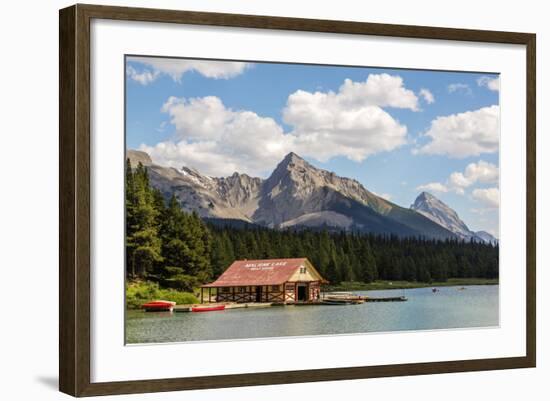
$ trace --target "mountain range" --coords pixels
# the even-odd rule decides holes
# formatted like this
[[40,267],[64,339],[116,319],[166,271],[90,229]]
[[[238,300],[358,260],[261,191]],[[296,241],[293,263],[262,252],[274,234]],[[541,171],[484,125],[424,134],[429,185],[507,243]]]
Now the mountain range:
[[140,162],[148,169],[151,185],[160,190],[166,198],[175,196],[184,210],[196,212],[205,219],[243,224],[253,224],[277,229],[294,228],[324,228],[338,230],[349,230],[379,234],[393,234],[402,237],[412,236],[438,239],[455,238],[485,242],[496,242],[495,238],[487,233],[473,233],[460,219],[456,212],[432,195],[425,192],[421,193],[410,208],[404,208],[372,193],[356,180],[339,176],[332,172],[317,168],[294,153],[290,153],[278,164],[269,177],[265,179],[237,173],[227,177],[211,177],[187,166],[178,169],[154,164],[147,153],[135,150],[127,150],[127,156],[133,168]]
[[427,192],[422,192],[416,199],[410,208],[423,215],[457,235],[461,239],[468,241],[472,240],[482,242],[496,243],[498,240],[486,231],[479,231],[475,232],[469,229],[465,223],[461,220],[456,211],[451,208],[433,195]]

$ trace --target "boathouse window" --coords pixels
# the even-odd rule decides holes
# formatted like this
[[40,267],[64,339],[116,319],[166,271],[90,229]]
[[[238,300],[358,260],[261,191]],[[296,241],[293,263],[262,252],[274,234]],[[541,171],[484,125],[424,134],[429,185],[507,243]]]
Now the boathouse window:
[[273,291],[280,291],[280,286],[278,285],[272,285],[270,290]]
[[230,288],[228,287],[222,287],[221,292],[225,293],[229,293],[230,292]]
[[238,292],[242,293],[246,292],[246,287],[238,287]]
[[300,267],[300,274],[305,274],[306,272],[306,267]]

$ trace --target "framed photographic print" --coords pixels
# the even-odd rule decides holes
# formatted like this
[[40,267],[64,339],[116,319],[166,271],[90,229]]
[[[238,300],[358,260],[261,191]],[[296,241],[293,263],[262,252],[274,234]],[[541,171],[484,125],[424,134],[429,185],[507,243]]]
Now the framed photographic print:
[[533,367],[536,359],[535,270],[535,34],[85,5],[76,5],[60,11],[60,391],[76,396],[131,393]]

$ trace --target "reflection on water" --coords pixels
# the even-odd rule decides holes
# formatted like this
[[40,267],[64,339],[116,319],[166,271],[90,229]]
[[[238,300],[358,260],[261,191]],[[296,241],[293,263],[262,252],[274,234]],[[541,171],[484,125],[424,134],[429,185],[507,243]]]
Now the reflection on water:
[[308,335],[356,333],[407,330],[438,329],[499,326],[499,288],[497,284],[490,286],[469,286],[462,290],[457,287],[441,287],[439,292],[433,294],[431,288],[423,288],[404,290],[358,291],[357,294],[375,296],[399,296],[404,295],[408,298],[407,302],[368,303],[357,305],[339,305],[291,306],[264,308],[247,308],[205,313],[147,313],[140,311],[128,311],[126,325],[127,343],[170,342],[215,340]]

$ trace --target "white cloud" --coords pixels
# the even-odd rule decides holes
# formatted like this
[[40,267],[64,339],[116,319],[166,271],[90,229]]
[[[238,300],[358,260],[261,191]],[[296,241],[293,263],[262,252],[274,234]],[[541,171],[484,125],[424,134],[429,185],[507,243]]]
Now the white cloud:
[[481,160],[476,163],[472,163],[467,166],[465,170],[465,176],[472,184],[476,182],[485,183],[494,183],[498,182],[499,176],[499,170],[497,166],[491,163]]
[[486,87],[490,90],[495,91],[499,91],[500,87],[499,77],[495,78],[491,78],[487,76],[485,76],[478,78],[477,81],[478,86],[482,87]]
[[352,107],[369,106],[375,105],[382,107],[389,107],[410,109],[414,111],[418,111],[418,99],[414,92],[404,87],[402,78],[384,73],[382,74],[370,74],[365,82],[355,82],[349,79],[345,80],[343,85],[339,89],[339,93],[328,92],[327,95],[332,95],[336,97],[337,102],[343,105],[348,105]]
[[471,207],[470,212],[480,216],[479,221],[482,222],[487,222],[487,218],[486,216],[494,213],[496,209],[492,207],[481,207],[479,208],[472,208]]
[[[127,61],[139,63],[149,68],[140,72],[131,66],[128,67],[127,72],[129,77],[144,85],[151,83],[162,74],[169,75],[175,82],[181,82],[181,78],[186,72],[195,71],[208,78],[219,79],[228,79],[241,74],[247,69],[251,67],[251,63],[224,61],[192,60],[149,57],[129,57]],[[131,68],[132,72],[128,71]]]
[[460,93],[468,95],[472,95],[472,90],[468,84],[460,83],[451,83],[453,84],[449,84],[447,88],[449,93]]
[[422,88],[419,92],[419,94],[424,100],[427,104],[431,104],[435,102],[435,98],[433,94],[428,89],[424,88]]
[[444,185],[442,183],[436,182],[432,182],[427,184],[426,184],[416,187],[417,190],[422,191],[432,192],[439,193],[444,193],[448,192],[448,188]]
[[482,160],[475,163],[468,164],[463,172],[452,172],[446,182],[447,183],[434,182],[417,187],[416,189],[439,192],[447,192],[451,191],[461,195],[465,195],[465,189],[478,183],[489,184],[494,184],[498,183],[499,177],[499,170],[497,166]]
[[170,117],[171,124],[175,126],[179,139],[198,140],[219,140],[224,134],[224,128],[234,119],[236,114],[225,106],[219,98],[214,96],[206,96],[208,97],[187,99],[183,98],[170,97],[162,107],[161,111],[167,113]]
[[458,172],[453,172],[450,176],[448,180],[448,182],[450,186],[453,191],[459,194],[464,194],[464,188],[465,188],[471,185],[470,182],[462,173]]
[[498,208],[500,203],[500,192],[498,188],[494,187],[493,188],[479,189],[475,189],[472,193],[472,195],[475,199],[480,201],[490,208]]
[[476,163],[471,163],[465,168],[464,173],[460,172],[453,172],[448,179],[448,185],[456,192],[460,194],[464,194],[464,189],[473,185],[479,182],[480,183],[488,184],[497,183],[499,178],[499,170],[496,165],[481,160]]
[[296,138],[295,143],[297,152],[324,161],[337,156],[345,156],[351,160],[360,162],[372,154],[392,150],[406,143],[407,128],[394,119],[385,111],[377,106],[366,106],[354,108],[349,108],[335,103],[330,99],[325,98],[324,94],[294,93],[290,99],[284,114],[284,119],[286,123],[294,127],[291,135]]
[[478,156],[483,153],[493,153],[498,151],[499,145],[499,106],[495,105],[476,110],[447,116],[441,116],[432,121],[429,130],[423,135],[431,139],[430,142],[420,148],[415,150],[415,153],[436,154],[447,155],[454,158],[462,158],[470,156]]
[[153,71],[145,69],[141,72],[139,72],[131,66],[128,66],[126,70],[127,75],[133,80],[143,85],[147,85],[152,82],[157,78],[159,74],[157,71]]
[[[149,153],[156,163],[176,167],[184,165],[192,166],[207,174],[217,176],[231,174],[234,170],[252,175],[265,175],[290,151],[321,161],[326,161],[334,157],[342,156],[355,161],[361,161],[373,154],[394,149],[406,143],[407,128],[394,119],[380,106],[416,108],[417,100],[413,93],[402,87],[402,78],[381,74],[384,76],[370,76],[366,82],[358,83],[346,80],[338,93],[297,91],[289,96],[283,114],[284,121],[293,128],[288,133],[272,118],[260,116],[251,111],[228,109],[218,97],[212,96],[191,99],[170,97],[161,109],[169,115],[170,122],[175,128],[175,138],[152,146],[142,145],[141,149]],[[382,88],[383,84],[388,86],[386,92]]]
[[373,154],[394,149],[406,143],[407,129],[381,107],[407,108],[411,110],[418,110],[418,99],[413,92],[403,87],[403,82],[400,77],[383,74],[371,74],[365,82],[353,82],[347,79],[337,92],[310,92],[299,90],[289,96],[283,114],[283,120],[294,129],[289,133],[295,137],[296,152],[324,161],[336,156],[344,156],[355,161],[361,161]]
[[170,115],[170,122],[174,125],[176,130],[174,139],[158,143],[153,146],[142,145],[140,149],[149,153],[153,160],[158,164],[180,168],[184,165],[194,167],[209,175],[222,176],[237,171],[255,175],[262,175],[272,169],[291,148],[293,137],[285,134],[280,126],[271,118],[258,116],[256,113],[248,111],[235,111],[225,107],[219,98],[212,96],[187,100],[170,97],[161,109]]

